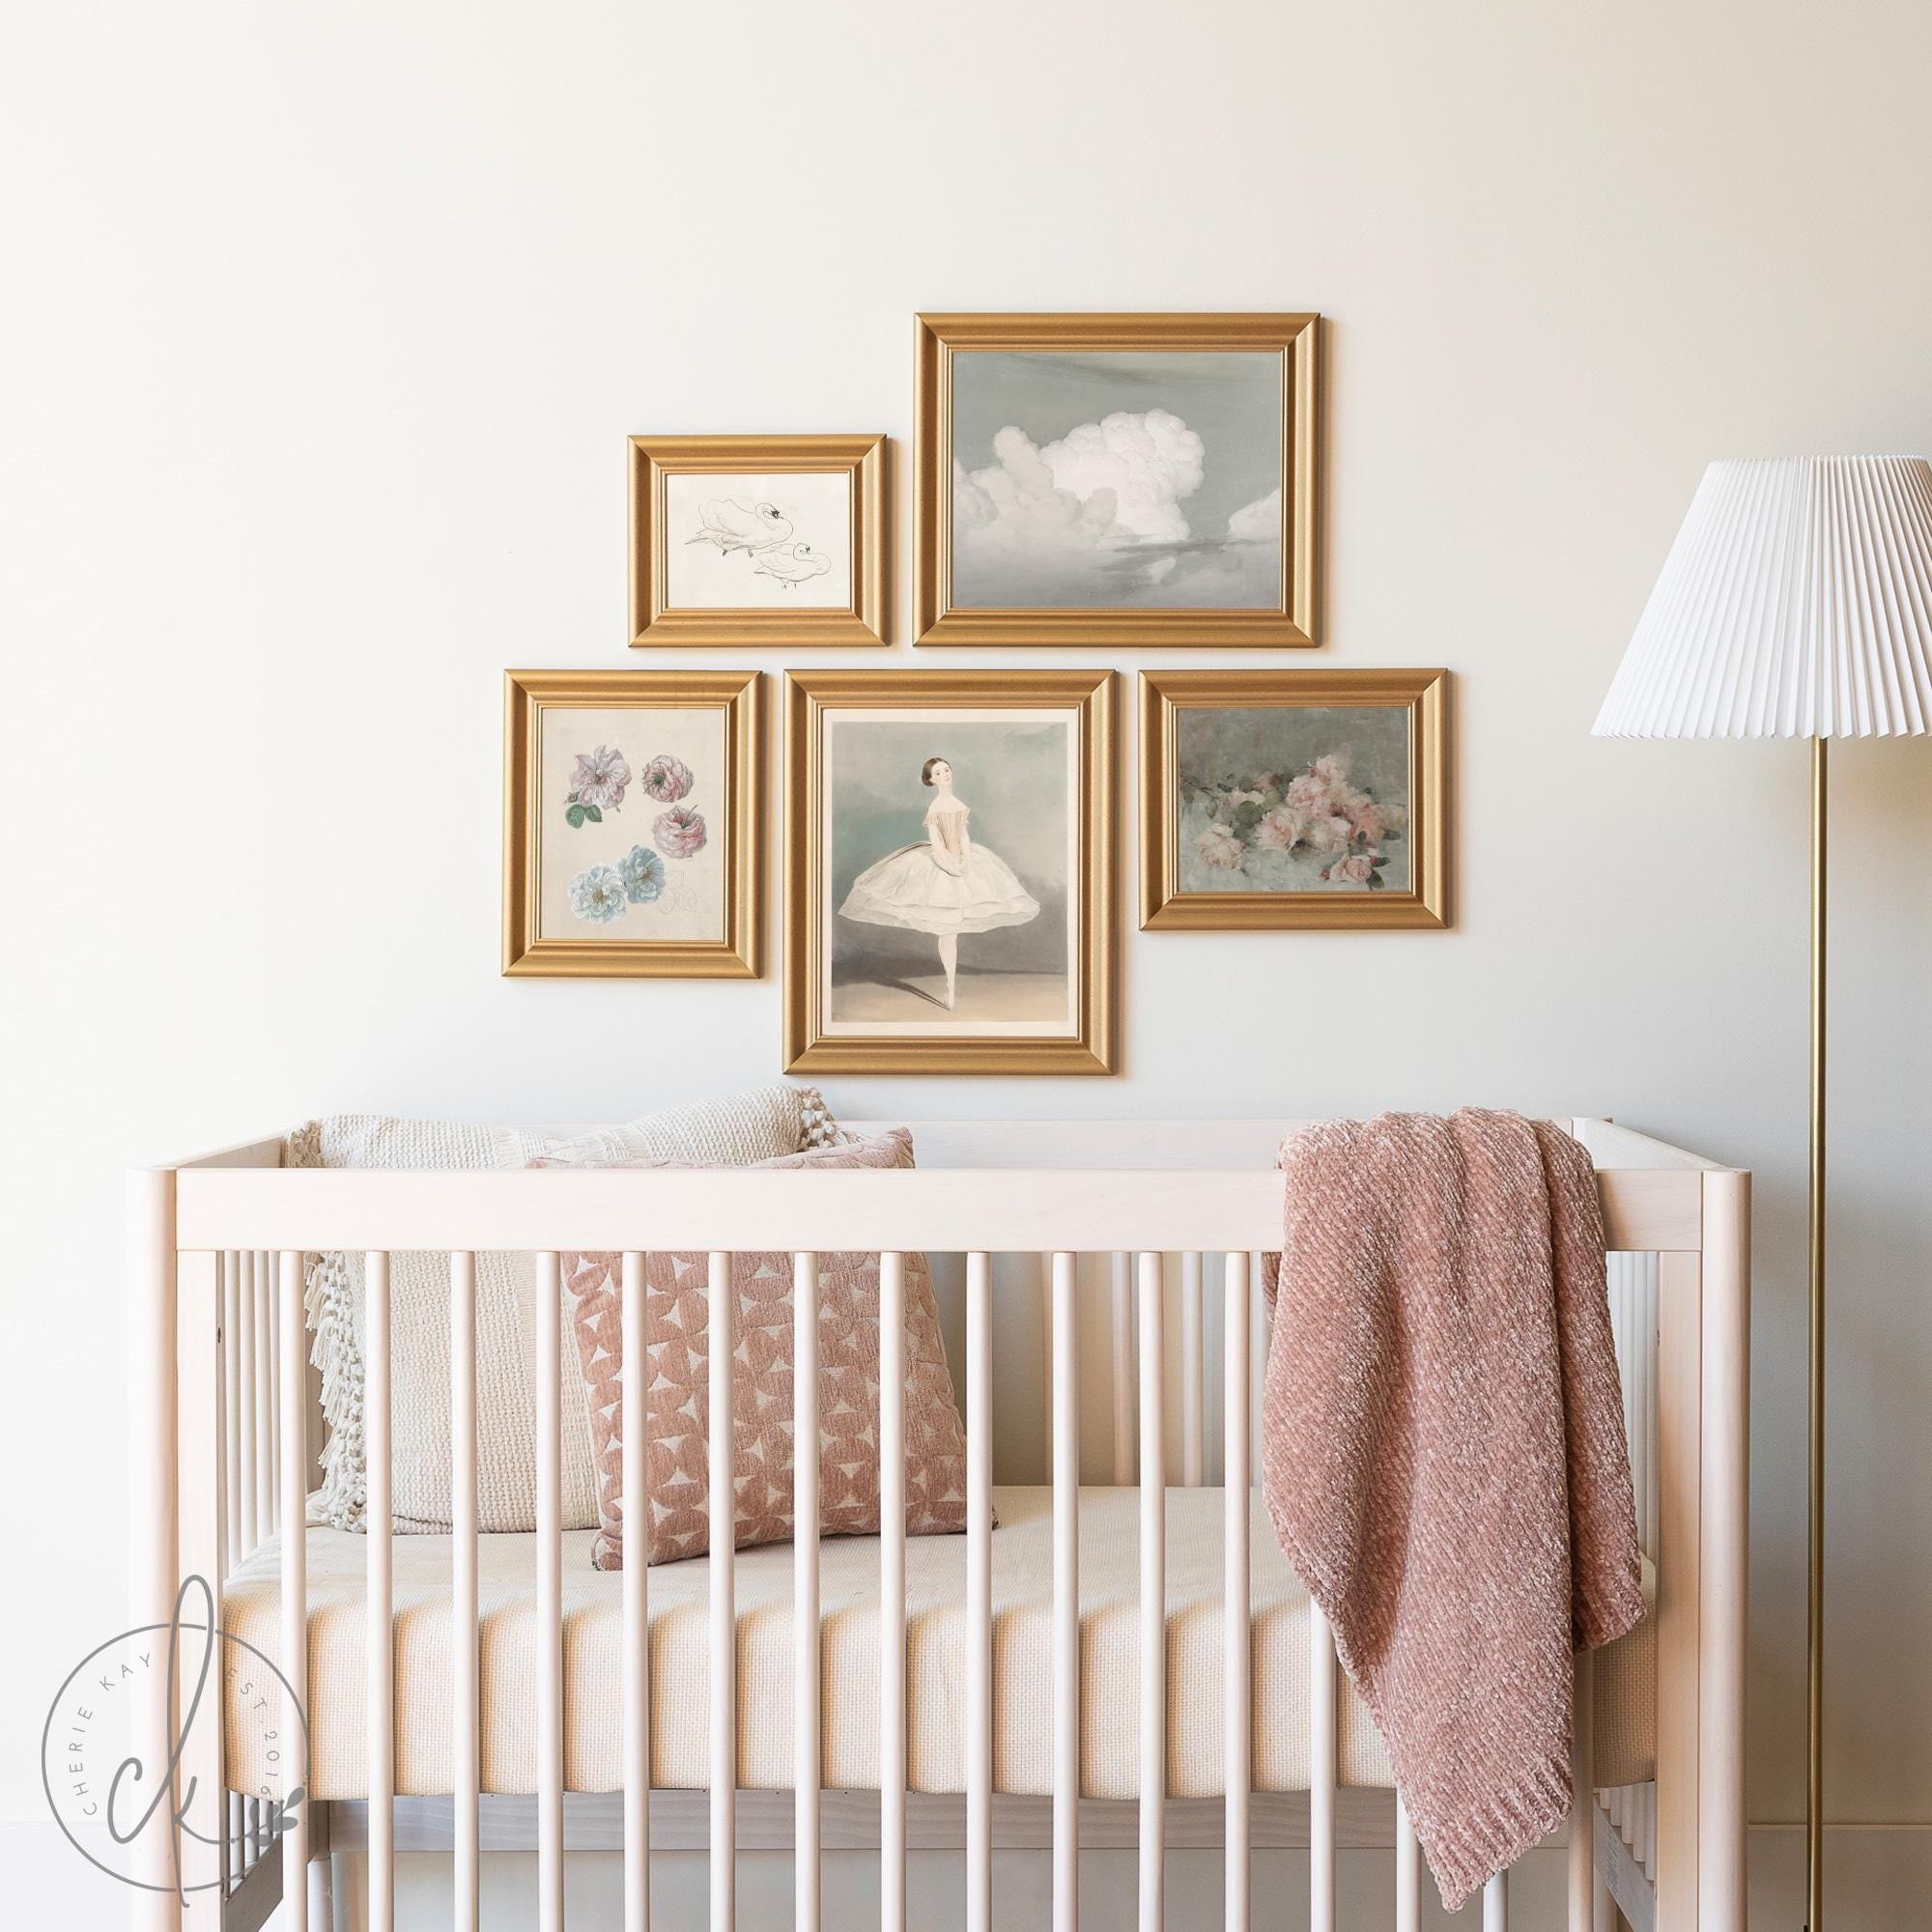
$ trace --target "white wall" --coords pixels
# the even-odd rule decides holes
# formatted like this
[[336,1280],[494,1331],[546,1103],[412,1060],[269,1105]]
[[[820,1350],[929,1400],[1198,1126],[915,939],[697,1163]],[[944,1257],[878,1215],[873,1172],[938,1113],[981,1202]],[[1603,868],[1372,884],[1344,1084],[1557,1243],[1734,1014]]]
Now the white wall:
[[[911,429],[911,316],[917,308],[1320,308],[1329,316],[1327,651],[1305,664],[1448,664],[1460,674],[1460,921],[1448,935],[1125,936],[1125,1073],[1111,1082],[841,1081],[834,1101],[867,1113],[1282,1114],[1488,1102],[1618,1115],[1758,1171],[1751,1811],[1787,1822],[1802,1810],[1804,754],[1802,747],[1598,744],[1587,725],[1705,460],[1721,455],[1932,446],[1930,14],[1914,0],[1443,7],[1239,0],[679,6],[105,4],[15,11],[0,69],[7,297],[0,314],[0,497],[10,725],[3,750],[6,1308],[0,1403],[8,1534],[45,1565],[0,1593],[0,1815],[21,1846],[43,1844],[34,1747],[54,1683],[123,1606],[120,1169],[334,1107],[587,1120],[762,1079],[778,1070],[779,984],[510,983],[497,978],[500,671],[508,665],[625,665],[623,436],[630,431]],[[1932,939],[1932,746],[1905,744],[1839,756],[1832,1812],[1864,1826],[1932,1821],[1928,1398],[1924,963]],[[1925,1838],[1861,1833],[1840,1852],[1848,1931],[1932,1890]],[[49,1841],[40,1867],[69,1925],[120,1911]],[[1785,1834],[1767,1840],[1763,1923],[1797,1925]]]

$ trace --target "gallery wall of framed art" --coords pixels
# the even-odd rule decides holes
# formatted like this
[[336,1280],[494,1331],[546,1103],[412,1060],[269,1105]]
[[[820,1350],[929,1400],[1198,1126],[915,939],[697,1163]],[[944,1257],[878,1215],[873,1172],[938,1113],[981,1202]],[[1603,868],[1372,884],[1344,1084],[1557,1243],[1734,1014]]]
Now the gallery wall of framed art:
[[[1192,931],[1307,936],[1449,926],[1453,862],[1449,672],[1293,662],[1322,643],[1321,316],[1312,311],[1154,314],[924,313],[914,317],[910,631],[895,626],[893,444],[887,434],[637,434],[629,437],[629,646],[663,653],[908,646],[892,665],[809,669],[781,660],[783,764],[767,763],[764,675],[752,668],[510,672],[507,689],[503,972],[512,976],[762,978],[767,791],[776,802],[783,857],[780,1065],[791,1072],[1089,1075],[1121,1070],[1122,733],[1136,729],[1138,928],[1164,946]],[[1184,650],[1187,663],[1141,668],[1130,719],[1113,668],[1012,666],[1013,653]],[[1000,650],[1000,668],[961,668],[954,650]],[[1218,648],[1241,653],[1238,667],[1201,662]]]

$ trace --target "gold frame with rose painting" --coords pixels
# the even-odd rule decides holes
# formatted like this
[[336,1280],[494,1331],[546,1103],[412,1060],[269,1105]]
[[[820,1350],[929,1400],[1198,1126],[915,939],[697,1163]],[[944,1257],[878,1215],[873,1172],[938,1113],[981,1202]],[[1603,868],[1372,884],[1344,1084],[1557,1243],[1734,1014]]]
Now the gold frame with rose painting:
[[639,436],[630,439],[630,642],[635,648],[884,645],[889,608],[887,438],[882,434]]
[[915,641],[923,645],[1303,647],[1317,643],[1320,522],[1319,318],[1315,313],[926,314],[916,318],[916,467]]
[[1141,924],[1144,929],[1232,930],[1442,928],[1450,923],[1447,713],[1449,673],[1444,669],[1370,668],[1354,670],[1160,669],[1141,672]]
[[787,1070],[858,1073],[1107,1073],[1115,1070],[1117,732],[1114,672],[1071,669],[978,671],[904,669],[787,673],[785,702],[784,1065]]
[[515,977],[760,978],[763,972],[762,677],[758,672],[683,670],[512,670],[506,673],[503,973]]

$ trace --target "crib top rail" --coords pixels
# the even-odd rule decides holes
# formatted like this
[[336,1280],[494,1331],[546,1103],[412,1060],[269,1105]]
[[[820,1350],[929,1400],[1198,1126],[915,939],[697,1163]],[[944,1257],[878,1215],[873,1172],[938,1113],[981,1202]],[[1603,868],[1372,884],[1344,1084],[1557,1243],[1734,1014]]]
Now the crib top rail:
[[[1293,1122],[910,1122],[923,1164],[919,1171],[567,1170],[468,1172],[280,1169],[275,1141],[255,1142],[173,1171],[176,1248],[571,1249],[918,1249],[1000,1252],[1267,1249],[1279,1243],[1282,1187],[1271,1155]],[[1597,1162],[1608,1241],[1613,1249],[1646,1252],[1696,1250],[1702,1243],[1703,1176],[1729,1169],[1605,1122],[1572,1122]]]

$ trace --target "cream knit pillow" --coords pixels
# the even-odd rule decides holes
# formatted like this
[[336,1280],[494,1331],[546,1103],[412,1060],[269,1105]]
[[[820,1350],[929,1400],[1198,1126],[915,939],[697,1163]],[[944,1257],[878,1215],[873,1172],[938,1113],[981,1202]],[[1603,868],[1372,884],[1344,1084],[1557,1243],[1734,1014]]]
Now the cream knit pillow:
[[[404,1169],[517,1169],[544,1156],[571,1162],[687,1159],[713,1165],[744,1165],[843,1139],[816,1091],[777,1084],[727,1099],[674,1109],[583,1135],[361,1116],[339,1116],[308,1123],[287,1139],[284,1165]],[[446,1533],[450,1526],[448,1260],[444,1253],[397,1252],[390,1262],[392,1521],[397,1533]],[[478,1526],[485,1534],[535,1529],[533,1323],[536,1271],[531,1254],[485,1251],[476,1256]],[[367,1487],[363,1428],[363,1255],[332,1251],[307,1257],[307,1311],[327,1429],[321,1488],[309,1498],[308,1520],[345,1529],[361,1529]],[[563,1527],[596,1527],[600,1517],[587,1396],[577,1378],[566,1378],[562,1431]],[[558,1330],[566,1363],[575,1352],[570,1296],[564,1295]]]

